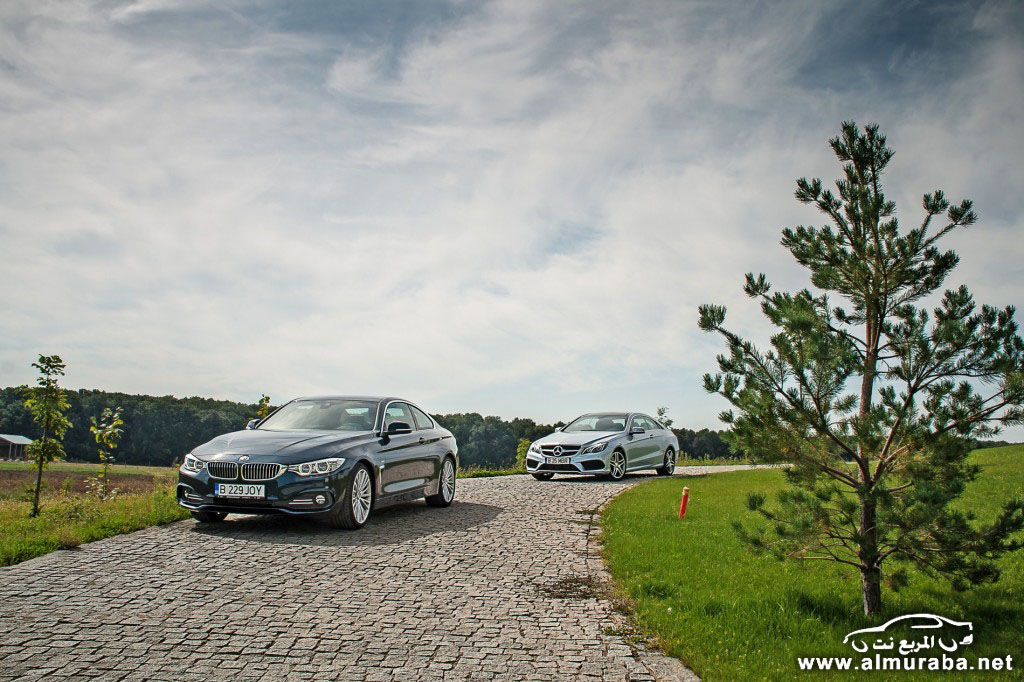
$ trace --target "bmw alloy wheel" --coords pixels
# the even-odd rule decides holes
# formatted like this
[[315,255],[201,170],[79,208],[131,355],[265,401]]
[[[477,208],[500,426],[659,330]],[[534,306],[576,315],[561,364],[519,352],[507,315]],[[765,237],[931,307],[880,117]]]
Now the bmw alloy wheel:
[[442,494],[445,502],[451,502],[454,496],[455,488],[456,476],[453,463],[450,459],[446,459],[442,471],[441,482]]
[[623,478],[626,470],[626,462],[624,454],[620,451],[616,451],[612,453],[609,466],[609,471],[610,475],[613,480],[619,480]]
[[457,473],[455,461],[453,457],[447,456],[442,462],[440,471],[438,475],[436,493],[432,495],[427,495],[425,499],[428,505],[434,507],[447,507],[451,505],[453,501],[455,493]]
[[363,466],[356,471],[352,489],[351,501],[353,518],[358,524],[362,525],[367,519],[369,515],[372,501],[372,487],[369,474]]

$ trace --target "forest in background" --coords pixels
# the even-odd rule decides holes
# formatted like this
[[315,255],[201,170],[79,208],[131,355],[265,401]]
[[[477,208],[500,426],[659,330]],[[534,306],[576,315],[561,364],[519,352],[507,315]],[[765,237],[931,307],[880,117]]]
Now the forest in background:
[[[160,397],[83,389],[66,391],[70,405],[68,415],[73,425],[63,443],[69,460],[92,462],[98,461],[96,444],[89,430],[90,417],[99,416],[105,408],[123,407],[124,435],[115,455],[119,463],[154,466],[168,466],[177,462],[196,446],[220,434],[239,430],[257,414],[258,405],[198,397],[178,398],[171,396]],[[541,424],[527,418],[504,419],[472,413],[433,414],[442,426],[453,432],[459,444],[462,467],[506,467],[514,465],[519,439],[535,440],[550,433],[563,423]],[[0,388],[0,433],[37,438],[39,434],[18,387]],[[691,458],[727,458],[733,456],[717,431],[706,429],[696,431],[684,428],[673,428],[680,441],[680,453]],[[0,458],[7,456],[0,449]]]

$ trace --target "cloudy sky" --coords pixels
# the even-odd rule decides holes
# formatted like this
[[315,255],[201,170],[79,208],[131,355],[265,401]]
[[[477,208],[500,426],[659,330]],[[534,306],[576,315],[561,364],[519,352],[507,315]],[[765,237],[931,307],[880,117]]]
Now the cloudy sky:
[[825,143],[845,119],[879,123],[895,151],[887,189],[908,225],[920,220],[920,195],[936,188],[977,203],[979,226],[948,241],[963,259],[950,284],[968,283],[984,303],[1024,305],[1024,165],[1024,9],[1016,2],[500,2],[423,1],[306,2],[9,0],[0,5],[0,332],[0,385],[32,382],[30,364],[38,353],[60,353],[69,365],[66,385],[153,394],[198,395],[253,401],[267,391],[276,401],[316,392],[398,393],[436,412],[469,411],[554,421],[586,410],[667,406],[679,425],[715,427],[724,402],[704,394],[699,383],[722,345],[696,328],[696,307],[705,301],[728,304],[732,327],[763,340],[768,330],[741,290],[743,272],[763,271],[782,288],[803,287],[807,279],[777,242],[783,226],[822,221],[791,197],[796,177],[832,179],[840,172]]

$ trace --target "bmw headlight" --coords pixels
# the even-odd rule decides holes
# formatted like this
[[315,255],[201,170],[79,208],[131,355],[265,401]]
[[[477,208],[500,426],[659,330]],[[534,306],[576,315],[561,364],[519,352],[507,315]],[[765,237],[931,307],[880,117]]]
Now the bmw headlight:
[[292,465],[288,467],[288,471],[303,476],[319,476],[326,475],[338,470],[345,462],[345,458],[328,458],[315,461]]
[[589,445],[581,451],[581,454],[589,454],[601,452],[607,447],[610,441],[606,440]]
[[205,468],[206,464],[207,463],[190,454],[186,454],[184,458],[183,462],[180,468],[181,471],[188,474],[193,474],[197,473]]
[[542,450],[539,442],[535,442],[530,445],[529,450],[532,453],[541,454]]

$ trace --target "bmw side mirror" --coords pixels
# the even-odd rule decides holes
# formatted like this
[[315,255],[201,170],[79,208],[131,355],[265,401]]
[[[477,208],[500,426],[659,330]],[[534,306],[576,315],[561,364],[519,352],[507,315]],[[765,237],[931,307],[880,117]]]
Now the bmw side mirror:
[[389,436],[396,435],[408,434],[412,433],[411,425],[405,422],[395,421],[388,424],[387,433]]
[[261,420],[257,419],[252,419],[250,420],[249,420],[245,427],[246,430],[249,430],[254,429],[259,422]]
[[645,429],[639,426],[633,426],[630,430],[630,435],[637,435],[645,433]]

